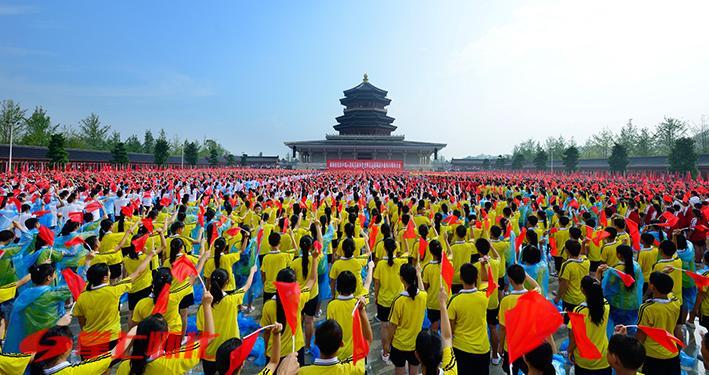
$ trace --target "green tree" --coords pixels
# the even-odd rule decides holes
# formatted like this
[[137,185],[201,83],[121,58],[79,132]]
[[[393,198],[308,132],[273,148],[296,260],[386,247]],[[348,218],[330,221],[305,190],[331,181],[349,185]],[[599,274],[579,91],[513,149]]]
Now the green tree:
[[185,141],[184,146],[184,161],[193,166],[197,164],[198,160],[198,155],[199,151],[197,142],[191,142]]
[[10,143],[11,134],[12,134],[13,142],[22,139],[25,129],[26,123],[24,118],[26,110],[23,110],[17,103],[12,100],[3,100],[0,106],[0,130],[2,134],[1,142],[6,144]]
[[111,150],[112,156],[112,162],[116,164],[125,164],[129,163],[129,160],[125,146],[124,142],[117,142],[113,147],[112,152]]
[[634,126],[631,119],[629,119],[625,126],[621,129],[618,138],[618,143],[622,145],[626,149],[627,154],[632,155],[636,152],[636,148],[637,142],[639,138],[639,133],[638,128]]
[[210,165],[215,166],[219,164],[219,150],[215,147],[211,147],[210,146],[209,151],[208,161]]
[[143,147],[143,152],[148,154],[152,154],[154,152],[155,144],[155,140],[150,130],[146,130],[144,134]]
[[518,170],[523,168],[524,166],[525,160],[525,156],[521,153],[515,153],[517,154],[513,154],[511,161],[511,168],[514,169]]
[[92,149],[104,149],[108,140],[107,138],[110,130],[110,125],[102,125],[98,115],[92,112],[89,116],[79,122],[79,133],[85,148]]
[[563,163],[565,167],[566,171],[571,172],[575,170],[577,166],[579,157],[579,151],[577,147],[572,145],[565,150],[562,156]]
[[125,141],[125,147],[127,152],[136,153],[142,153],[143,151],[143,147],[139,139],[136,135],[130,135]]
[[674,146],[677,139],[684,136],[687,131],[687,126],[685,122],[671,117],[665,117],[663,121],[656,126],[654,137],[656,141],[656,149],[663,155],[668,155]]
[[163,139],[159,139],[155,142],[154,149],[154,160],[155,164],[161,165],[165,165],[168,159],[169,155],[169,144],[167,140]]
[[485,170],[489,170],[490,168],[490,164],[491,164],[489,159],[487,158],[485,158],[482,163],[482,169]]
[[56,132],[58,125],[52,126],[50,118],[42,107],[36,107],[31,116],[25,120],[25,127],[26,129],[21,141],[22,144],[28,145],[47,146],[51,138],[52,134]]
[[600,132],[593,135],[587,143],[587,147],[591,148],[588,150],[584,150],[586,155],[589,157],[607,158],[610,152],[613,145],[615,136],[611,130],[607,128],[603,128]]
[[709,122],[706,115],[702,115],[699,122],[692,129],[694,134],[693,137],[694,138],[697,150],[700,153],[705,153],[709,152]]
[[534,158],[536,150],[540,147],[538,142],[531,138],[519,144],[514,146],[513,151],[513,155],[519,153],[523,156],[525,160],[531,160]]
[[632,154],[634,156],[649,156],[655,154],[653,149],[654,144],[652,136],[650,130],[645,127],[638,130],[638,135],[636,139],[634,150]]
[[111,150],[112,150],[115,145],[122,142],[121,139],[120,132],[114,130],[108,138],[105,147]]
[[694,140],[687,137],[680,137],[675,142],[668,157],[669,167],[670,171],[679,172],[691,172],[694,176],[696,173],[696,164],[698,157],[695,148]]
[[503,155],[498,155],[498,156],[495,162],[495,168],[498,169],[504,169],[506,164],[507,158],[502,156]]
[[622,173],[626,171],[629,161],[628,158],[628,154],[626,148],[621,144],[616,143],[613,147],[611,153],[610,157],[608,159],[608,163],[611,171],[616,172]]
[[241,166],[245,166],[247,163],[247,159],[248,157],[246,153],[242,153],[240,160],[240,162]]
[[48,143],[47,157],[53,165],[65,165],[68,161],[68,153],[65,149],[65,140],[63,134],[56,133],[51,135],[49,145]]
[[536,153],[535,157],[534,158],[534,164],[537,170],[545,170],[548,162],[548,155],[543,149],[539,148]]
[[226,161],[226,163],[228,166],[232,166],[236,165],[236,159],[234,155],[230,153],[227,153],[225,157]]

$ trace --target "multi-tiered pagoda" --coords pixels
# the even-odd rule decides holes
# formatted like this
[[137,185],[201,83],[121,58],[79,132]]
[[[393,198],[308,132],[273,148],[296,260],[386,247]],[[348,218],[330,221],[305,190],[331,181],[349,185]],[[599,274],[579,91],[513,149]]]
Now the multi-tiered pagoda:
[[[345,97],[339,101],[345,107],[343,115],[336,118],[338,124],[333,127],[339,134],[326,136],[325,140],[285,142],[285,145],[292,149],[293,157],[298,157],[300,167],[313,168],[336,167],[342,165],[394,165],[386,162],[391,161],[410,169],[428,169],[431,165],[431,157],[437,158],[437,152],[447,144],[409,141],[405,141],[404,135],[393,135],[392,132],[398,128],[392,124],[395,119],[387,115],[387,107],[391,101],[387,97],[387,92],[372,85],[365,74],[361,84],[344,92]],[[352,161],[363,161],[358,163]]]

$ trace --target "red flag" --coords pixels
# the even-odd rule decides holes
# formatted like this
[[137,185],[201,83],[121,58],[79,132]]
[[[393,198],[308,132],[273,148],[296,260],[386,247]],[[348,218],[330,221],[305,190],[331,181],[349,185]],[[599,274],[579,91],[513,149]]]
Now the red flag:
[[600,245],[600,241],[610,236],[610,233],[604,230],[597,232],[593,238],[591,239],[594,244],[594,245],[598,246]]
[[226,375],[233,375],[237,373],[240,369],[243,364],[248,357],[256,342],[258,337],[258,331],[244,337],[240,346],[233,350],[230,354],[230,365]]
[[198,274],[194,264],[190,260],[187,255],[183,255],[174,262],[172,266],[171,272],[175,280],[181,282],[190,276],[197,276]]
[[635,279],[630,275],[617,269],[613,268],[612,268],[617,274],[621,279],[624,285],[627,287],[632,286],[635,281]]
[[99,201],[93,201],[89,203],[84,207],[84,209],[85,211],[90,212],[96,211],[100,209],[102,207]]
[[420,259],[423,260],[425,256],[427,248],[428,248],[428,242],[422,237],[419,239],[418,250],[420,257]]
[[608,221],[606,215],[605,210],[601,210],[601,212],[599,216],[599,222],[603,227],[607,227],[608,225]]
[[313,243],[313,248],[317,250],[320,254],[322,251],[323,245],[317,240],[316,239]]
[[708,286],[709,286],[709,277],[703,276],[699,274],[687,270],[683,270],[689,277],[693,279],[698,288],[704,288]]
[[642,330],[647,336],[668,350],[673,353],[678,353],[677,344],[681,347],[685,346],[683,342],[665,330],[660,328],[656,328],[640,325],[638,325],[638,329]]
[[274,284],[276,288],[279,299],[282,305],[288,326],[290,327],[294,336],[298,325],[298,317],[300,313],[299,303],[300,299],[300,289],[298,284],[294,282],[290,283],[286,282],[276,282]]
[[69,268],[65,268],[65,269],[61,271],[63,277],[75,301],[78,300],[80,294],[85,288],[86,283],[82,277],[78,275],[73,271]]
[[160,200],[160,205],[163,206],[169,206],[171,204],[172,200],[172,199],[168,197],[165,197]]
[[260,249],[264,232],[263,228],[260,228],[257,234],[257,249],[261,250]]
[[68,213],[68,219],[73,222],[75,222],[81,224],[83,223],[83,213],[81,212],[70,212],[72,213]]
[[64,244],[65,247],[72,247],[80,244],[84,244],[86,243],[84,239],[80,236],[76,235],[78,236],[76,236],[70,240],[66,241]]
[[557,244],[555,239],[554,238],[550,238],[549,240],[550,250],[551,255],[557,257],[555,256],[559,256],[559,254]]
[[589,226],[585,226],[586,234],[586,238],[588,239],[592,239],[593,236],[594,228],[593,228]]
[[521,228],[519,236],[516,238],[515,239],[515,250],[518,254],[519,253],[520,247],[526,237],[527,229],[528,228],[525,227]]
[[578,201],[575,199],[574,199],[570,202],[569,206],[575,209],[579,209],[580,206]]
[[404,239],[412,239],[416,237],[416,233],[414,224],[412,219],[409,219],[408,223],[407,224],[406,229],[403,236]]
[[131,242],[136,252],[142,252],[145,247],[149,234],[146,233],[146,234],[136,239]]
[[165,314],[167,310],[169,299],[171,284],[165,284],[159,294],[152,311],[151,314]]
[[[512,309],[506,312],[506,327],[510,361],[513,362],[524,354],[536,348],[549,336],[556,332],[560,325],[563,324],[563,318],[554,305],[548,301],[536,291],[530,291],[525,293],[519,298],[516,306]],[[544,316],[544,320],[539,318]]]
[[142,225],[148,230],[148,233],[152,233],[154,231],[154,227],[153,222],[152,220],[148,218],[145,218],[141,220]]
[[134,210],[132,206],[128,205],[121,207],[121,212],[122,216],[129,218],[133,216],[133,212]]
[[40,210],[32,213],[36,218],[38,218],[44,216],[46,214],[51,213],[51,210]]
[[356,366],[357,361],[361,360],[366,358],[369,353],[369,342],[364,338],[361,325],[359,308],[355,308],[353,315],[352,347],[353,349],[353,362]]
[[361,228],[365,228],[366,216],[362,213],[361,212],[358,218],[359,219]]
[[374,250],[373,249],[376,243],[376,238],[378,234],[379,230],[379,228],[377,225],[373,225],[370,229],[369,238],[369,243],[370,249]]
[[44,226],[40,226],[39,228],[38,235],[47,245],[52,246],[53,246],[54,242],[54,233],[48,228]]
[[452,264],[448,258],[445,254],[442,254],[441,271],[441,275],[444,281],[448,285],[449,291],[452,287],[452,283],[454,272],[454,268]]
[[638,228],[638,224],[632,220],[630,220],[626,218],[625,221],[626,225],[628,228],[628,232],[631,238],[632,242],[632,246],[634,249],[639,250],[640,248],[640,234]]
[[219,236],[217,223],[213,222],[212,224],[211,231],[210,245],[213,245],[216,240]]
[[231,228],[226,231],[226,234],[233,237],[237,235],[240,232],[241,228],[237,226],[232,228]]
[[489,263],[487,269],[488,286],[486,292],[486,296],[489,298],[495,291],[498,287],[494,276],[492,272],[491,266]]
[[585,322],[585,316],[582,314],[574,312],[567,312],[572,326],[571,327],[577,348],[581,357],[587,359],[592,360],[601,359],[602,354],[589,338],[587,334]]
[[282,233],[286,233],[290,226],[290,222],[288,216],[285,216],[284,218],[282,230]]
[[675,226],[678,222],[679,218],[670,212],[665,212],[660,216],[666,220],[662,223],[658,223],[657,226],[670,228]]

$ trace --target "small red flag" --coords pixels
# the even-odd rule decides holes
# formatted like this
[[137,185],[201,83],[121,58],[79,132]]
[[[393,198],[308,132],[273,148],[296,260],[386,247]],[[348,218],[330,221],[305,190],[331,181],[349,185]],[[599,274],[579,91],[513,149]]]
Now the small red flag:
[[290,283],[286,282],[276,282],[274,284],[277,290],[278,296],[284,311],[287,323],[291,330],[294,336],[298,326],[298,317],[300,313],[299,303],[300,299],[300,289],[298,284],[294,282]]
[[621,279],[624,285],[627,287],[632,286],[635,281],[635,279],[630,275],[617,269],[613,268],[612,268],[617,274]]
[[353,315],[352,347],[353,349],[353,362],[356,366],[357,361],[361,360],[367,357],[369,353],[369,343],[364,337],[362,330],[360,318],[360,313],[358,308],[355,308]]
[[100,209],[101,207],[101,206],[100,202],[96,201],[91,201],[93,202],[88,203],[84,208],[85,211],[90,212],[96,211]]
[[[536,348],[549,336],[556,332],[563,322],[563,318],[554,305],[547,300],[536,291],[530,291],[525,293],[519,298],[516,306],[512,309],[506,312],[506,327],[510,361],[513,362],[524,354]],[[544,316],[544,320],[539,318]]]
[[592,360],[601,359],[602,354],[589,338],[587,334],[585,320],[585,316],[582,314],[574,312],[567,312],[572,326],[571,327],[577,348],[581,357],[587,359]]
[[487,270],[488,286],[486,292],[486,297],[490,297],[495,291],[498,287],[495,277],[492,272],[492,269],[490,264],[487,265]]
[[38,234],[39,238],[43,240],[47,245],[52,246],[53,246],[54,242],[54,234],[48,227],[44,226],[40,226],[38,232]]
[[678,344],[681,348],[685,346],[683,342],[665,330],[660,328],[656,328],[640,325],[638,325],[638,329],[642,330],[647,336],[668,350],[673,353],[678,353],[679,349],[677,347]]
[[263,228],[260,228],[257,234],[257,249],[260,250],[263,236],[264,232]]
[[211,231],[210,245],[213,245],[216,240],[219,236],[217,223],[213,222],[212,224]]
[[595,246],[600,246],[600,241],[610,236],[610,233],[604,230],[597,232],[593,238],[591,239]]
[[121,212],[122,216],[129,218],[133,216],[133,214],[134,210],[132,206],[128,205],[121,207]]
[[657,226],[670,228],[675,226],[678,222],[679,218],[670,212],[665,212],[660,216],[665,219],[665,222],[656,224]]
[[372,225],[369,232],[369,243],[370,249],[374,250],[373,249],[376,243],[376,238],[378,234],[380,228],[376,225]]
[[428,248],[428,243],[422,236],[419,240],[418,246],[418,250],[420,257],[421,260],[423,260],[425,256],[426,252],[426,251]]
[[407,224],[406,229],[403,236],[404,239],[412,239],[416,237],[416,233],[414,224],[412,219],[409,219],[408,223]]
[[608,223],[606,215],[605,210],[601,210],[599,217],[599,222],[603,227],[607,227],[608,225]]
[[322,251],[323,245],[317,240],[316,239],[313,243],[313,248],[317,250],[320,254]]
[[84,279],[69,268],[67,268],[61,271],[63,277],[75,301],[78,300],[81,293],[85,288],[86,283]]
[[518,254],[519,253],[520,247],[526,237],[527,229],[528,228],[524,227],[522,228],[521,228],[519,236],[515,238],[515,250]]
[[169,299],[171,284],[165,284],[159,294],[157,299],[155,303],[151,314],[165,314],[167,310]]
[[146,233],[146,234],[136,239],[131,242],[136,252],[141,252],[145,248],[147,240],[149,236],[150,235]]
[[142,225],[148,230],[148,233],[152,233],[154,231],[154,227],[153,222],[152,220],[148,218],[145,218],[141,220]]
[[585,226],[586,234],[586,238],[588,239],[592,239],[593,236],[594,228],[593,228],[589,226]]
[[444,281],[448,285],[449,291],[452,287],[452,282],[454,274],[454,268],[452,264],[446,255],[442,253],[441,271],[441,275]]
[[231,228],[226,231],[226,234],[233,237],[237,235],[240,232],[241,228],[237,226],[232,228]]
[[64,245],[66,247],[72,247],[80,244],[84,244],[86,243],[84,239],[80,236],[79,237],[78,235],[73,238],[65,242]]
[[251,334],[243,337],[241,345],[235,349],[230,353],[230,363],[229,368],[226,375],[232,375],[237,374],[246,359],[247,359],[255,344],[259,335],[257,331]]
[[687,270],[683,270],[689,277],[693,279],[698,288],[703,288],[709,286],[709,277],[703,276],[699,274]]
[[626,218],[625,221],[628,231],[632,241],[632,247],[637,250],[641,249],[640,248],[640,234],[638,228],[638,224],[634,221]]
[[550,251],[551,255],[555,257],[559,256],[558,248],[557,245],[556,240],[553,238],[549,238]]
[[362,213],[361,212],[358,218],[359,219],[361,228],[365,228],[366,216]]
[[181,282],[190,276],[194,276],[198,275],[198,273],[195,266],[187,256],[184,255],[179,258],[173,263],[171,271],[174,279]]
[[282,233],[286,233],[290,226],[290,224],[288,216],[285,216],[284,218],[282,230]]
[[51,213],[51,210],[40,210],[32,213],[36,218],[42,217],[43,216],[49,213]]
[[172,201],[172,199],[168,197],[165,197],[160,200],[160,205],[165,207],[170,205]]
[[83,213],[81,212],[72,212],[68,214],[68,219],[73,222],[75,222],[81,224],[83,223]]

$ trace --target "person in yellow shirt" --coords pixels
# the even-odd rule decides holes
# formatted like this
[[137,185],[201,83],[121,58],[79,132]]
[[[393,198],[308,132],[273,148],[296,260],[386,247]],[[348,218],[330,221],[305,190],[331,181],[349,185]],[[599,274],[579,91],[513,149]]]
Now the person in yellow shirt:
[[607,360],[610,366],[614,370],[616,374],[625,375],[635,375],[642,366],[645,359],[645,349],[636,337],[627,335],[627,329],[622,326],[617,326],[615,332],[608,341]]
[[[344,271],[338,275],[337,282],[337,290],[338,296],[328,304],[327,311],[327,319],[331,319],[335,320],[343,326],[348,327],[352,327],[352,311],[358,303],[367,304],[363,297],[357,298],[353,295],[356,289],[356,277],[349,271]],[[342,345],[337,354],[340,361],[344,361],[353,356],[352,334],[351,330],[344,330],[342,336]]]
[[131,375],[135,374],[146,375],[181,374],[189,372],[200,363],[200,357],[201,345],[210,343],[214,338],[215,329],[211,305],[213,298],[209,291],[205,290],[201,301],[205,322],[203,334],[205,339],[187,343],[176,350],[171,350],[163,344],[156,344],[156,338],[168,333],[168,324],[161,314],[152,315],[138,324],[136,331],[137,335],[132,347],[131,358],[122,361],[117,370],[116,375]]
[[[310,262],[318,264],[322,258],[322,253],[315,257],[310,257],[310,254],[313,249],[313,238],[309,235],[303,235],[299,241],[299,255],[290,262],[290,267],[295,271],[296,277],[300,287],[303,288],[310,277],[309,273],[311,268]],[[311,288],[311,295],[313,296],[304,306],[302,310],[302,316],[304,328],[305,346],[306,355],[310,353],[310,343],[314,330],[314,319],[318,309],[318,301],[319,285],[316,281]],[[322,236],[319,235],[321,243],[322,243]]]
[[[122,258],[124,275],[133,274],[137,275],[131,279],[131,287],[128,293],[128,321],[131,322],[133,312],[138,302],[142,299],[150,296],[152,285],[152,270],[159,266],[159,257],[153,257],[149,267],[144,268],[142,272],[136,272],[140,267],[144,260],[153,252],[144,250],[137,252],[132,242],[121,250]],[[161,245],[156,251],[162,255],[167,246],[164,235],[160,229],[159,234]],[[137,234],[132,237],[132,240],[136,240],[145,234],[144,229],[140,229]]]
[[452,260],[454,271],[452,286],[452,293],[455,294],[459,292],[464,287],[460,276],[460,268],[463,264],[471,262],[474,249],[474,244],[466,241],[467,229],[464,225],[458,225],[455,229],[455,241],[451,244]]
[[366,253],[360,257],[355,257],[355,241],[351,238],[345,238],[342,244],[342,248],[344,255],[335,261],[332,266],[329,273],[331,286],[331,290],[337,290],[335,285],[337,277],[343,271],[347,270],[353,273],[358,281],[355,296],[365,296],[369,293],[364,287],[361,276],[362,268],[368,264],[368,259],[370,255],[369,246],[368,244],[365,245]]
[[24,373],[26,369],[34,357],[34,354],[14,353],[0,353],[0,373],[5,374],[20,374]]
[[570,222],[569,218],[565,216],[561,216],[559,219],[559,226],[557,230],[549,240],[556,242],[557,249],[559,249],[559,255],[554,257],[555,269],[558,275],[562,264],[568,258],[568,254],[564,250],[564,246],[566,242],[570,237],[569,232],[570,226]]
[[437,240],[433,240],[429,243],[428,250],[432,256],[431,261],[423,266],[422,273],[422,278],[424,285],[424,289],[427,293],[427,316],[431,323],[430,329],[433,331],[438,331],[440,320],[440,313],[438,299],[438,291],[441,284],[441,266],[442,248],[441,243]]
[[268,253],[264,254],[261,263],[261,274],[264,288],[263,295],[263,300],[264,304],[276,294],[276,290],[273,283],[276,279],[276,277],[280,271],[288,266],[292,258],[291,254],[280,252],[281,234],[275,231],[273,231],[268,237],[268,242],[271,248],[271,249]]
[[[573,311],[579,305],[584,302],[584,296],[581,290],[581,281],[585,276],[589,274],[590,265],[588,260],[580,254],[581,250],[581,243],[575,240],[567,240],[564,247],[569,255],[569,259],[562,264],[559,275],[559,286],[554,301],[557,305],[561,299],[565,311]],[[564,316],[565,323],[568,323],[568,315]]]
[[[460,271],[463,289],[453,296],[448,303],[447,307],[450,325],[453,333],[452,346],[457,363],[457,372],[464,373],[489,374],[490,348],[488,335],[487,308],[489,299],[484,291],[480,291],[476,287],[478,279],[478,270],[471,262],[461,265]],[[441,303],[442,308],[445,302]]]
[[119,303],[121,295],[132,288],[131,282],[146,269],[157,252],[153,251],[146,257],[138,268],[126,278],[113,285],[109,284],[110,271],[107,263],[100,263],[91,265],[86,273],[87,282],[86,291],[80,294],[74,308],[74,314],[78,319],[82,331],[79,336],[80,352],[82,359],[88,359],[113,349],[117,343],[121,332]]
[[605,240],[604,238],[604,243],[601,248],[601,263],[606,265],[611,266],[615,264],[616,257],[615,256],[617,247],[623,243],[617,239],[617,230],[613,227],[606,227],[605,231],[609,233],[609,235]]
[[[459,371],[459,366],[457,363],[457,356],[454,352],[452,320],[449,316],[446,304],[448,299],[447,289],[445,285],[441,285],[438,295],[441,317],[441,332],[440,337],[435,331],[423,330],[419,333],[416,339],[416,349],[415,353],[416,357],[420,362],[423,369],[423,374],[432,374],[457,375]],[[465,371],[477,373],[474,367],[465,367]],[[486,359],[485,364],[486,369],[489,367]],[[484,374],[488,372],[480,372]]]
[[388,355],[395,368],[395,375],[405,375],[408,362],[408,374],[416,374],[420,363],[415,354],[416,338],[423,324],[427,300],[427,294],[424,290],[420,270],[409,264],[403,264],[400,269],[400,277],[406,289],[393,302],[389,318],[391,343],[390,347],[383,348],[384,356]]
[[648,286],[649,276],[655,263],[658,261],[659,257],[658,252],[659,252],[658,248],[654,246],[655,238],[652,234],[647,232],[641,234],[641,248],[638,254],[637,261],[642,271],[644,280],[643,289],[643,294],[646,293]]
[[591,342],[598,350],[601,353],[601,357],[597,359],[588,359],[581,356],[576,344],[573,332],[574,329],[582,329],[574,326],[572,323],[568,323],[569,332],[569,344],[568,348],[569,358],[575,365],[575,374],[582,374],[592,373],[597,374],[611,374],[611,369],[606,358],[608,345],[607,330],[608,321],[610,310],[610,306],[604,298],[602,289],[598,280],[589,276],[585,276],[581,281],[581,288],[585,298],[585,303],[578,306],[574,309],[574,313],[583,315],[586,335]]
[[[681,302],[672,294],[674,283],[673,278],[664,273],[655,271],[650,276],[648,289],[652,297],[640,306],[638,325],[642,325],[665,330],[670,334],[675,329],[680,313]],[[645,348],[646,356],[643,367],[643,373],[647,375],[680,374],[680,360],[679,353],[670,351],[646,335],[642,330],[638,330],[636,336]]]
[[[236,317],[239,307],[242,303],[245,295],[251,287],[257,268],[255,264],[251,269],[244,286],[238,290],[229,292],[227,289],[229,275],[226,270],[219,268],[215,270],[212,274],[209,285],[210,291],[213,297],[212,306],[212,313],[215,325],[215,338],[207,347],[202,362],[203,371],[207,375],[215,374],[217,370],[217,365],[215,361],[219,347],[227,340],[240,337],[240,333]],[[201,306],[197,313],[197,329],[202,332],[205,328],[205,317],[204,310]]]
[[621,217],[617,217],[613,219],[613,225],[617,232],[617,236],[616,237],[619,242],[627,245],[631,245],[631,240],[629,235],[626,231],[626,226],[625,219]]
[[[382,348],[388,347],[390,343],[388,318],[389,318],[392,302],[405,289],[399,276],[399,272],[402,265],[407,263],[407,259],[401,258],[396,258],[394,253],[397,248],[396,240],[389,238],[385,238],[383,242],[386,253],[378,262],[373,275],[375,286],[374,285],[375,301],[377,308],[377,318],[380,322],[380,336]],[[385,363],[390,362],[388,357],[382,358]]]
[[[210,278],[213,272],[218,269],[222,269],[226,271],[228,275],[226,288],[226,292],[229,293],[234,292],[236,289],[235,279],[233,273],[233,265],[241,259],[241,251],[233,252],[229,252],[230,249],[227,245],[227,240],[223,237],[219,237],[213,242],[211,251],[214,256],[205,262],[204,270],[205,284],[210,285]],[[248,236],[243,236],[242,250],[248,243]]]
[[[276,370],[280,369],[280,373],[287,374],[293,374],[297,373],[299,366],[294,352],[283,360],[280,359],[280,337],[283,326],[279,323],[275,323],[269,330],[271,335],[275,337],[273,351],[279,353],[277,356],[273,356],[263,369],[256,375],[271,375],[276,374]],[[227,340],[220,345],[216,353],[216,373],[220,375],[239,375],[243,365],[236,368],[236,371],[231,374],[228,372],[231,368],[231,354],[241,346],[243,342],[240,338],[236,337]]]
[[[682,260],[676,256],[677,248],[674,242],[668,240],[660,242],[658,255],[660,257],[653,267],[653,272],[658,271],[666,273],[673,279],[673,288],[672,293],[678,300],[681,305],[682,301]],[[685,322],[678,322],[678,325]]]
[[[699,317],[699,324],[703,327],[709,329],[709,296],[706,294],[709,294],[709,287],[704,287],[698,292],[696,301],[694,309],[695,315]],[[709,252],[705,252],[703,255],[703,261],[704,267],[700,270],[697,272],[703,276],[709,276]]]
[[100,222],[99,237],[91,236],[95,239],[86,238],[86,242],[93,251],[99,251],[93,263],[104,263],[108,264],[110,271],[110,279],[114,282],[120,280],[122,273],[122,257],[121,250],[139,226],[140,221],[136,221],[125,233],[121,232],[114,233],[111,230],[113,223],[110,219],[105,219]]

